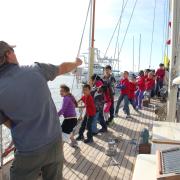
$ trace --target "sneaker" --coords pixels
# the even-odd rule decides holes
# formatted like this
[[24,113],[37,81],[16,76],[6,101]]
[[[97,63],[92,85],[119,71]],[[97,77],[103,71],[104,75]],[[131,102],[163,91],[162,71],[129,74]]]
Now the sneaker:
[[110,123],[109,121],[109,124],[110,126],[114,125],[114,121],[113,119]]
[[93,132],[92,135],[95,136],[100,132],[98,130],[97,132]]
[[131,118],[131,116],[130,115],[126,115],[126,119]]
[[70,146],[75,148],[78,147],[78,142],[75,140],[73,140],[70,144]]
[[84,137],[83,136],[79,136],[75,139],[78,141],[80,141],[84,140]]
[[88,144],[86,143],[92,143],[93,141],[93,139],[85,139],[84,142],[84,143]]
[[103,128],[99,130],[99,133],[104,133],[108,131],[107,129]]
[[115,113],[114,117],[117,118],[118,117],[118,113]]

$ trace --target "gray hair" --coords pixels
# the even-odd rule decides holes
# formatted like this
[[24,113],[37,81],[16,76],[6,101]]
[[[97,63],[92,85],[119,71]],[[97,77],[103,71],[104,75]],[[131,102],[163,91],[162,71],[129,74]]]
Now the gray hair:
[[0,59],[0,66],[3,66],[5,63],[6,65],[7,59],[5,55],[3,56],[1,56]]

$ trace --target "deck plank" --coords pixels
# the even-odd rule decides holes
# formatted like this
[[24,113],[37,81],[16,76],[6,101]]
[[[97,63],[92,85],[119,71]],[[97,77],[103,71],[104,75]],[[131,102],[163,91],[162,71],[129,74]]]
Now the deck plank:
[[[102,180],[100,179],[107,180],[111,180],[115,179],[120,180],[131,180],[133,172],[137,154],[136,150],[136,146],[131,143],[132,139],[134,139],[138,142],[140,137],[140,133],[143,128],[148,128],[151,130],[153,122],[155,115],[152,109],[145,109],[138,113],[132,110],[132,119],[126,120],[124,116],[122,109],[119,113],[120,117],[115,119],[115,124],[109,128],[109,132],[94,137],[94,142],[90,145],[84,144],[82,141],[79,145],[79,149],[75,149],[71,147],[67,144],[64,145],[64,153],[65,161],[63,171],[63,175],[64,179],[73,180]],[[118,139],[120,139],[121,134],[123,134],[121,141],[118,144],[118,153],[115,158],[120,162],[120,166],[110,166],[109,157],[105,154],[105,150],[107,143],[108,137],[112,136]]]
[[[113,126],[109,127],[108,133],[101,134],[94,137],[94,143],[89,145],[82,143],[84,142],[79,143],[79,148],[75,149],[68,144],[64,144],[64,159],[63,176],[64,180],[110,180],[131,180],[133,173],[137,155],[136,146],[131,143],[133,138],[139,143],[140,134],[143,128],[147,128],[152,130],[153,122],[155,119],[155,115],[153,111],[153,105],[152,108],[146,108],[142,110],[138,113],[131,109],[131,113],[132,119],[124,119],[125,115],[124,115],[122,110],[120,109],[119,118],[115,118],[115,122]],[[110,166],[110,160],[109,162],[110,157],[105,154],[105,150],[107,146],[107,142],[109,137],[113,137],[119,139],[117,156],[114,158],[121,164],[118,166]]]

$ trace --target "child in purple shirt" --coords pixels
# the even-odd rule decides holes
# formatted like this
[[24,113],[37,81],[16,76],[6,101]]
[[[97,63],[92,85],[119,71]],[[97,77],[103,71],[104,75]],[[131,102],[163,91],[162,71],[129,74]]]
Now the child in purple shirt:
[[61,85],[60,88],[60,94],[63,98],[63,102],[62,107],[58,113],[59,116],[63,116],[64,118],[64,120],[61,126],[62,128],[62,132],[66,134],[71,135],[70,137],[71,141],[71,145],[74,147],[78,146],[77,145],[77,143],[75,139],[74,140],[73,130],[74,128],[77,124],[77,118],[75,108],[77,107],[77,103],[74,97],[70,92],[70,91],[69,87],[65,85]]

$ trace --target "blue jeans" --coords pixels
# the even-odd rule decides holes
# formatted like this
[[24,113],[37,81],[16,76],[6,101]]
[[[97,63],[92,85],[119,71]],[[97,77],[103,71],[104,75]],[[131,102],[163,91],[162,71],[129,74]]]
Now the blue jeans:
[[92,125],[92,133],[97,133],[98,131],[97,126],[98,121],[102,127],[102,129],[103,129],[107,130],[107,126],[103,116],[103,112],[97,112],[93,120]]
[[99,118],[99,112],[96,112],[96,116],[95,114],[93,121],[92,122],[92,133],[97,133],[98,131],[97,127],[97,123]]
[[126,114],[129,115],[130,115],[129,104],[129,100],[127,95],[123,95],[121,94],[118,99],[116,108],[115,113],[118,114],[119,108],[122,101],[124,100],[124,108],[123,108]]
[[156,85],[155,92],[156,90],[156,95],[159,96],[159,91],[163,86],[163,80],[160,80],[160,79],[156,81]]
[[134,99],[129,99],[129,103],[132,105],[134,109],[136,109],[136,105]]
[[155,95],[155,90],[156,86],[154,86],[151,91],[151,97],[154,97]]
[[136,104],[135,102],[136,106],[137,107],[140,109],[142,108],[142,102],[144,95],[144,91],[137,90],[136,93]]

